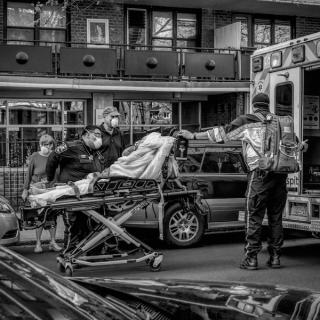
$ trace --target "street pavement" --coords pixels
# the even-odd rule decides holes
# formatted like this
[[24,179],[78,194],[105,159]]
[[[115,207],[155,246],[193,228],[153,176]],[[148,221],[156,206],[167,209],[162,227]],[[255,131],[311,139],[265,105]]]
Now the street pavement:
[[[150,272],[146,263],[136,264],[132,263],[118,266],[86,267],[75,270],[74,276],[126,278],[135,278],[152,279],[156,278],[229,281],[253,282],[275,284],[304,288],[309,288],[320,291],[320,275],[319,271],[320,263],[320,240],[298,235],[289,235],[285,242],[282,259],[283,268],[277,269],[269,269],[265,264],[268,257],[265,247],[259,255],[259,270],[255,271],[240,270],[238,266],[243,254],[243,233],[237,234],[211,235],[206,236],[202,244],[197,247],[185,249],[169,249],[154,236],[145,239],[151,246],[165,253],[161,272]],[[10,247],[28,258],[58,273],[55,259],[56,253],[45,251],[41,254],[33,254],[33,246]]]

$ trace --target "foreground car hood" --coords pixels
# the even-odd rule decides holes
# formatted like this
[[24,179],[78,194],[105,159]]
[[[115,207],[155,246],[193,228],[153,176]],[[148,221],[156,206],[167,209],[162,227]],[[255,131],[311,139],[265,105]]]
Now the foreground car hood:
[[110,319],[115,320],[141,320],[140,316],[136,315],[136,311],[128,307],[126,303],[119,301],[103,299],[92,292],[87,290],[43,267],[0,245],[0,319],[28,319],[49,320],[53,319],[70,320],[105,320]]
[[265,319],[320,319],[320,292],[290,288],[279,286],[270,286],[258,284],[247,284],[231,282],[206,282],[175,280],[150,280],[85,278],[73,278],[78,284],[86,286],[96,287],[95,292],[99,294],[99,287],[132,295],[139,298],[160,308],[172,315],[174,319],[252,319],[256,318]]

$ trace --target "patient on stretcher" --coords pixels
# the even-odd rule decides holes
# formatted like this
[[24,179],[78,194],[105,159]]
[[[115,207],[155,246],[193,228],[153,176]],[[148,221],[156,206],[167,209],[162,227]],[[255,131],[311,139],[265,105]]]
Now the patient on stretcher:
[[59,198],[66,196],[75,196],[77,191],[81,195],[92,193],[93,187],[93,183],[98,177],[102,178],[117,177],[123,176],[136,179],[150,179],[159,180],[161,176],[163,163],[168,156],[169,176],[175,179],[178,175],[178,166],[174,157],[170,152],[174,144],[175,138],[167,136],[163,136],[159,133],[153,132],[146,136],[138,142],[134,148],[126,149],[123,156],[118,159],[115,163],[101,173],[91,173],[84,179],[75,182],[71,184],[58,185],[53,188],[46,189],[44,185],[38,184],[33,185],[28,199],[32,207],[44,206],[54,202]]

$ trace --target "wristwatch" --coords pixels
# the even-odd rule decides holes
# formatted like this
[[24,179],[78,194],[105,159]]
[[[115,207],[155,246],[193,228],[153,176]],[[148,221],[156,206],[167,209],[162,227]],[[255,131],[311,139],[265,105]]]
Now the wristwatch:
[[196,133],[193,134],[193,139],[196,140],[197,140],[196,135]]

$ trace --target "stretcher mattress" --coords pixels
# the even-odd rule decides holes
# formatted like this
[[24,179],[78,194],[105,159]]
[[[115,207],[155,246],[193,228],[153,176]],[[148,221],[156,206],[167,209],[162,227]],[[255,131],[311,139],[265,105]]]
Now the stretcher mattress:
[[173,137],[162,136],[158,133],[151,133],[145,137],[137,144],[137,148],[128,155],[120,157],[114,164],[101,173],[91,173],[84,179],[77,181],[70,185],[68,184],[61,185],[48,189],[41,188],[41,185],[34,184],[30,190],[29,200],[31,207],[43,207],[48,204],[53,203],[58,199],[62,197],[68,196],[85,195],[93,192],[93,185],[97,178],[126,177],[136,179],[140,179],[159,180],[162,173],[162,166],[168,156],[168,177],[174,178],[178,176],[178,167],[173,155],[169,155],[175,140]]

